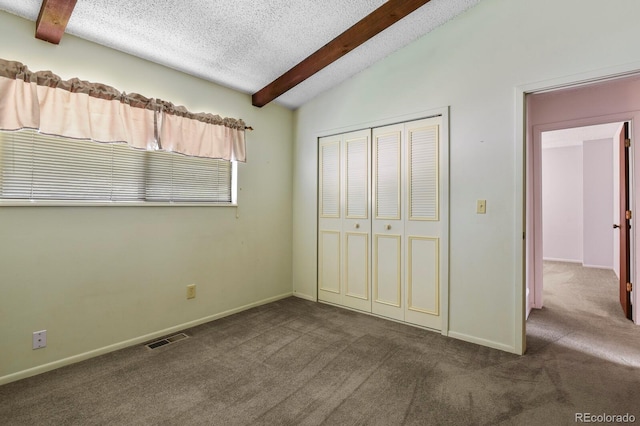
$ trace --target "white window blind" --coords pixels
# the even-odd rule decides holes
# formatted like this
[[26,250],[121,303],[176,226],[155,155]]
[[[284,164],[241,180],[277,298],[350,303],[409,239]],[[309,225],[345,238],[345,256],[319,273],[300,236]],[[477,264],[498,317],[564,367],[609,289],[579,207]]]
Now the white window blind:
[[232,200],[232,166],[230,161],[216,159],[188,157],[181,154],[135,150],[124,144],[107,144],[43,135],[33,129],[11,132],[0,132],[0,200],[39,200],[131,202],[189,202],[230,204]]

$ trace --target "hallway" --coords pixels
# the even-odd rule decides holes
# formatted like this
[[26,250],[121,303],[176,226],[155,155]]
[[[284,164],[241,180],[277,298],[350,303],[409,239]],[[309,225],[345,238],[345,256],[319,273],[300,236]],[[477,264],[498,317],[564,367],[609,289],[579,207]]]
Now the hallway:
[[617,278],[611,270],[584,267],[579,264],[549,261],[544,261],[544,308],[540,310],[533,310],[527,322],[527,353],[542,351],[550,343],[623,365],[640,368],[640,328],[625,318],[619,303]]

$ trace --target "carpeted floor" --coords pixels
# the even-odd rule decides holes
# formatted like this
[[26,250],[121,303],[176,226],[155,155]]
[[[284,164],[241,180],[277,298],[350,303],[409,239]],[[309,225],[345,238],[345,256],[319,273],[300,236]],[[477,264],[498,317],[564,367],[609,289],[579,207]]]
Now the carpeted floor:
[[290,298],[254,309],[185,331],[190,338],[152,350],[139,345],[0,387],[0,425],[312,425],[491,425],[502,424],[547,425],[574,424],[576,413],[607,414],[633,414],[640,423],[640,328],[622,317],[613,273],[569,264],[549,263],[545,265],[546,309],[533,312],[527,324],[528,352],[522,357],[440,336],[439,334],[326,305]]

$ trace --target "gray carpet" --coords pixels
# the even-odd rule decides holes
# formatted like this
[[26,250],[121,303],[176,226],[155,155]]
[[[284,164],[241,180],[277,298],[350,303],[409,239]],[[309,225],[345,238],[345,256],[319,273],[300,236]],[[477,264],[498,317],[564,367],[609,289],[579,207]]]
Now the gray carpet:
[[546,309],[533,312],[528,322],[528,352],[522,357],[448,338],[432,332],[330,306],[289,298],[185,331],[190,338],[152,350],[136,346],[0,387],[0,425],[296,425],[489,425],[502,424],[547,425],[574,424],[576,412],[598,414],[633,414],[640,423],[640,328],[625,320],[618,305],[615,278],[610,271],[588,270],[574,265],[551,263],[545,264]]

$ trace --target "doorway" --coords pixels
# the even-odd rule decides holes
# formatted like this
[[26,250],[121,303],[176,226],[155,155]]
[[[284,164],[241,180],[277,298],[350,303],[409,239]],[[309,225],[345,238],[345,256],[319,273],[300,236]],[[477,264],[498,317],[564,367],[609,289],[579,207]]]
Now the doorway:
[[[526,94],[525,99],[526,106],[525,183],[525,233],[526,237],[524,245],[525,259],[523,267],[525,274],[526,291],[524,297],[524,317],[526,318],[533,308],[541,308],[543,304],[542,290],[543,262],[544,257],[543,246],[542,206],[543,202],[541,169],[542,155],[542,134],[546,132],[570,128],[625,122],[640,122],[640,94],[640,76],[633,76],[620,78],[545,92]],[[636,275],[637,254],[633,243],[640,234],[636,225],[631,236],[631,282]],[[631,170],[640,157],[636,148],[629,160]],[[629,209],[633,210],[638,204],[637,197],[631,192]],[[632,304],[637,305],[637,292],[631,291],[628,295]],[[630,174],[631,187],[638,187],[638,176]],[[632,128],[630,136],[632,140],[638,140],[638,128]],[[633,321],[638,324],[639,317],[634,313]]]
[[[541,139],[541,158],[540,169],[542,185],[542,200],[541,211],[542,223],[543,278],[539,284],[543,287],[534,289],[537,296],[542,295],[543,307],[545,290],[548,282],[556,283],[563,274],[558,274],[557,270],[581,270],[580,274],[584,279],[606,276],[606,285],[610,285],[613,277],[620,279],[620,155],[618,144],[619,137],[625,123],[615,122],[596,125],[542,132]],[[577,300],[587,295],[580,289],[575,289]]]

